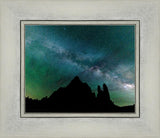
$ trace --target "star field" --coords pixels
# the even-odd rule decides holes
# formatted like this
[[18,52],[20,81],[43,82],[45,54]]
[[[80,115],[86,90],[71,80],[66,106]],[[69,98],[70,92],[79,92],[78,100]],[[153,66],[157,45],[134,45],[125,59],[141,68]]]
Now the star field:
[[45,96],[49,96],[56,90],[60,87],[63,87],[69,84],[69,83],[75,76],[79,76],[79,77],[83,82],[87,82],[91,88],[93,92],[97,93],[97,85],[101,85],[106,82],[110,92],[111,98],[116,104],[121,106],[126,105],[135,104],[135,54],[134,56],[135,48],[134,50],[135,41],[134,26],[132,25],[110,26],[112,25],[100,26],[91,26],[87,25],[83,26],[77,25],[63,25],[59,26],[53,25],[25,25],[25,91],[26,96],[36,99],[40,99]]

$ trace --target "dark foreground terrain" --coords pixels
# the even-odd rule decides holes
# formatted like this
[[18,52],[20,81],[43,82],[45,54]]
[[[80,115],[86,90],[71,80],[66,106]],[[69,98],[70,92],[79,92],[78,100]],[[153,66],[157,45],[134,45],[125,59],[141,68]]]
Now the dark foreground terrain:
[[103,91],[98,85],[98,93],[97,98],[95,95],[91,90],[87,83],[82,83],[80,79],[76,76],[70,83],[69,85],[64,88],[60,88],[56,91],[49,97],[44,97],[43,99],[39,100],[33,99],[26,97],[25,102],[25,111],[28,112],[76,112],[84,112],[82,113],[97,112],[135,112],[135,105],[120,107],[116,105],[111,101],[109,93],[107,86],[103,83]]

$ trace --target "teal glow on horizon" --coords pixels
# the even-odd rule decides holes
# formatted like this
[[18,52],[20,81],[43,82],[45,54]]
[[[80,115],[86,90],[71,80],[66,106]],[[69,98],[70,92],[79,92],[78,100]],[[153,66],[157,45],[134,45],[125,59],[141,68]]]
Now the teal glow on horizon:
[[82,81],[87,83],[91,88],[93,92],[97,93],[97,85],[103,86],[103,83],[107,84],[112,99],[116,104],[121,106],[135,104],[135,50],[134,46],[135,44],[135,40],[134,25],[129,25],[113,26],[109,25],[103,26],[88,26],[90,25],[83,26],[77,25],[73,26],[69,25],[25,25],[25,91],[26,91],[25,95],[30,97],[34,99],[40,99],[46,96],[49,96],[56,90],[60,87],[64,87],[68,85],[71,80],[77,75]]

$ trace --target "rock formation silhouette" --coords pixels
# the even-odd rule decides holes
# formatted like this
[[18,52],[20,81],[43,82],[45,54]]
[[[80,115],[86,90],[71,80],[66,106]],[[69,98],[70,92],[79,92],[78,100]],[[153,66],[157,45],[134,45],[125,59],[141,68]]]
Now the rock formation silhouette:
[[120,107],[114,104],[110,98],[109,92],[107,87],[106,84],[103,84],[103,90],[101,90],[101,88],[98,84],[97,92],[98,90],[97,98],[95,95],[91,90],[87,83],[85,83],[81,82],[81,81],[77,75],[69,84],[69,85],[64,88],[60,87],[57,91],[53,92],[51,96],[42,98],[41,100],[33,99],[26,97],[25,106],[25,111],[28,112],[81,112],[85,113],[96,112],[134,112],[135,110],[135,105]]

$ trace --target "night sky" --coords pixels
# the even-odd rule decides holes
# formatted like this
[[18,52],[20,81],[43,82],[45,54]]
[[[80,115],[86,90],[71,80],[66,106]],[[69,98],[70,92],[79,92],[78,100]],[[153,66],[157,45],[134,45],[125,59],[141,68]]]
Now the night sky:
[[68,85],[71,80],[77,75],[83,82],[87,82],[91,88],[93,92],[97,93],[97,85],[101,85],[101,87],[103,83],[106,83],[110,92],[111,98],[114,102],[116,104],[121,106],[135,104],[135,61],[134,48],[135,42],[134,25],[124,25],[118,26],[104,25],[106,26],[84,25],[64,25],[60,26],[54,25],[25,25],[25,95],[31,98],[36,99],[40,99],[45,96],[49,96],[56,90],[60,87],[64,87]]

